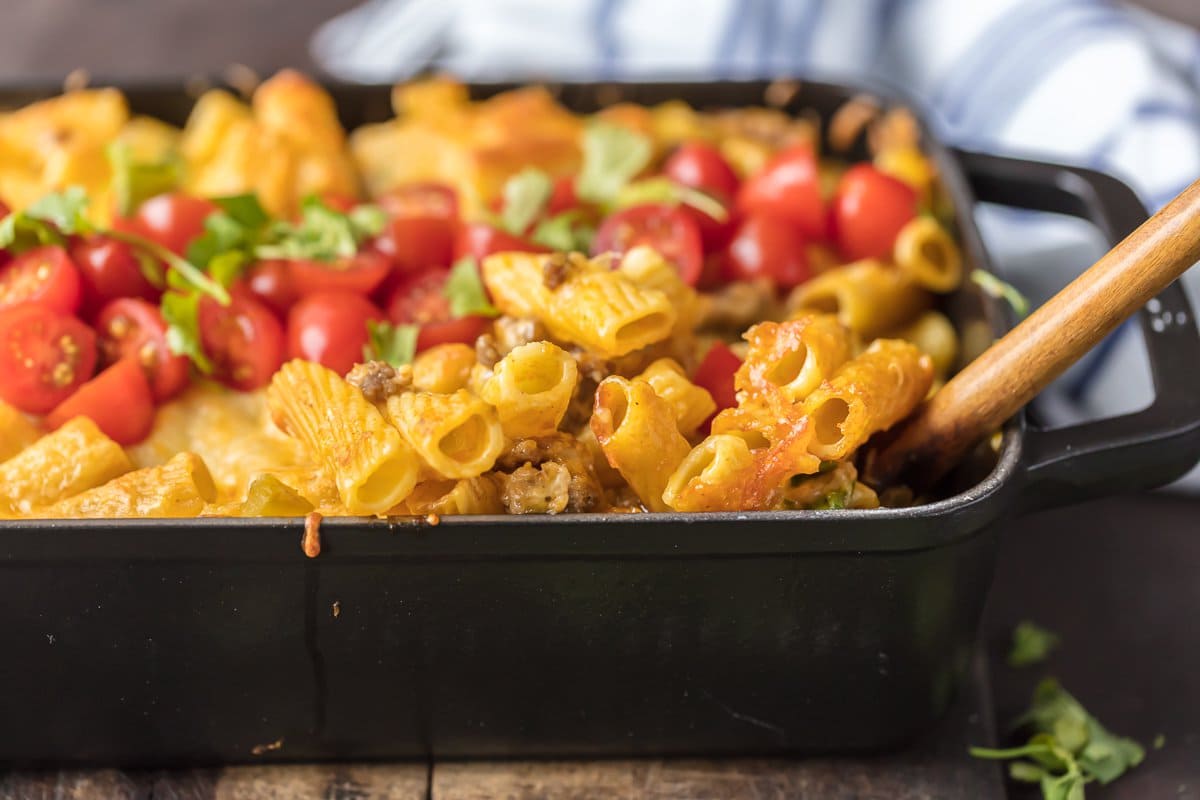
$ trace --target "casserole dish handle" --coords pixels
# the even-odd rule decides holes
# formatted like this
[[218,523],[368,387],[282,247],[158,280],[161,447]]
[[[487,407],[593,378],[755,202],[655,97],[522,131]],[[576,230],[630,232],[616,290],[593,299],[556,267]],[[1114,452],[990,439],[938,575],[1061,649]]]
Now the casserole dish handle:
[[[1030,424],[1024,440],[1025,487],[1021,494],[1024,511],[1073,503],[1093,497],[1160,486],[1182,475],[1200,460],[1200,340],[1193,312],[1181,283],[1176,281],[1140,310],[1137,317],[1145,342],[1155,395],[1152,405],[1133,413],[1056,429],[1042,429]],[[960,151],[959,156],[978,200],[1026,209],[1067,214],[1090,220],[1100,228],[1110,245],[1117,243],[1147,219],[1147,211],[1131,188],[1109,175],[1083,168]]]

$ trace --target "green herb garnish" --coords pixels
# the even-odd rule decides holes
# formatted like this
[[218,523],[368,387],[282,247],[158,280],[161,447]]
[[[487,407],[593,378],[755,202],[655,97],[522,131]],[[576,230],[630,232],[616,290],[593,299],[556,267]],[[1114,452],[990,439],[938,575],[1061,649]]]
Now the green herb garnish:
[[177,157],[168,157],[156,162],[136,161],[129,145],[123,142],[112,142],[105,151],[112,171],[112,187],[118,215],[128,217],[146,200],[157,195],[173,191],[179,186],[182,176],[182,161]]
[[43,245],[65,245],[67,235],[86,233],[93,229],[85,215],[88,199],[84,190],[76,185],[61,192],[46,195],[22,211],[10,213],[0,221],[0,247],[14,253],[18,253]]
[[360,205],[346,215],[325,205],[319,198],[311,196],[302,201],[301,218],[298,223],[277,221],[268,226],[263,242],[254,248],[254,254],[259,258],[299,259],[328,262],[355,255],[362,241],[379,233],[386,222],[386,214],[380,207],[371,205]]
[[527,229],[544,211],[553,191],[553,180],[543,171],[536,168],[527,168],[508,179],[503,188],[503,203],[499,219],[500,227],[516,236],[524,236]]
[[174,354],[188,356],[202,374],[210,374],[214,366],[204,351],[200,337],[198,317],[198,306],[202,296],[198,292],[176,291],[172,290],[164,293],[160,303],[160,310],[167,325],[166,341],[169,348]]
[[1018,316],[1023,318],[1029,313],[1030,304],[1027,298],[1012,285],[1001,279],[991,273],[981,269],[976,269],[970,274],[970,279],[982,288],[984,292],[995,298],[1002,299],[1008,302]]
[[1017,668],[1031,665],[1045,660],[1049,654],[1059,643],[1059,637],[1052,632],[1030,621],[1022,621],[1013,629],[1012,646],[1007,658],[1009,666]]
[[572,251],[588,253],[595,231],[594,227],[586,222],[584,214],[578,209],[572,209],[539,222],[531,236],[534,242],[558,251],[570,252]]
[[363,350],[364,361],[377,360],[383,361],[395,367],[411,363],[415,355],[419,326],[410,324],[396,325],[368,320],[367,325],[369,339]]
[[442,290],[443,295],[449,302],[451,315],[456,318],[473,315],[496,317],[500,313],[490,302],[483,284],[474,258],[467,256],[455,262],[448,275]]
[[1009,764],[1009,774],[1015,780],[1038,783],[1046,800],[1084,800],[1084,786],[1091,781],[1108,784],[1142,762],[1146,752],[1136,741],[1110,733],[1092,716],[1053,678],[1042,681],[1035,690],[1031,707],[1016,723],[1031,729],[1034,733],[1026,745],[1009,749],[970,748],[970,754],[979,758],[1002,760],[1018,759]]
[[652,144],[647,138],[625,128],[605,122],[594,122],[586,128],[583,138],[583,163],[575,185],[577,196],[585,201],[606,205],[614,201],[622,188],[641,172],[650,162],[653,152]]
[[621,188],[614,201],[614,207],[619,208],[648,203],[658,203],[672,205],[687,205],[700,211],[718,222],[725,222],[728,218],[728,212],[722,203],[699,189],[680,185],[665,177],[660,176],[631,183]]

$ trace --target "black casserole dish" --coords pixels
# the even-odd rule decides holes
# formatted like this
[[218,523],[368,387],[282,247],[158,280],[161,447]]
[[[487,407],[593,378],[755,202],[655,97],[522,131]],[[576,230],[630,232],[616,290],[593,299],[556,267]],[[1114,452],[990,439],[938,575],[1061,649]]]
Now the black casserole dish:
[[[1173,285],[1141,319],[1158,397],[1149,408],[1125,417],[1045,432],[1018,418],[1008,425],[995,463],[968,465],[956,479],[963,490],[933,504],[897,510],[445,518],[434,528],[423,521],[327,519],[320,558],[306,559],[300,547],[301,521],[232,519],[173,521],[17,521],[0,524],[0,624],[5,644],[0,676],[0,758],[7,763],[172,763],[287,759],[849,751],[895,746],[929,725],[947,707],[966,671],[993,567],[999,524],[1013,515],[1116,491],[1157,486],[1181,474],[1200,457],[1200,338],[1182,289]],[[957,208],[958,234],[973,268],[989,268],[972,216],[973,203],[984,200],[1090,218],[1115,242],[1139,224],[1146,213],[1128,187],[1105,175],[1061,166],[952,151],[926,138]],[[764,83],[562,87],[563,102],[583,111],[615,96],[644,103],[680,98],[700,107],[761,104]],[[1003,331],[1005,313],[974,291],[963,290],[947,306],[957,325]],[[386,118],[388,89],[334,89],[346,125]],[[133,109],[180,123],[192,101],[182,90],[128,90]],[[860,88],[806,81],[789,103],[794,110],[813,108],[826,118]],[[12,105],[42,93],[12,92],[0,99]]]

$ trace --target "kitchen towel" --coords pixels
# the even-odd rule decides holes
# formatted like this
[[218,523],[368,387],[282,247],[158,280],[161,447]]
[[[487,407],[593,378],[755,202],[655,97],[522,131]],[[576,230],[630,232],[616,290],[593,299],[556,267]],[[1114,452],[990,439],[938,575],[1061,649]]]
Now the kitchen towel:
[[[434,68],[468,79],[555,80],[731,79],[805,75],[873,80],[898,86],[922,103],[933,127],[945,141],[971,149],[1082,165],[1114,174],[1133,186],[1150,210],[1158,208],[1200,175],[1200,32],[1125,5],[1099,0],[506,0],[373,0],[326,23],[311,45],[317,61],[337,78],[365,82],[395,81]],[[1099,234],[1089,223],[1057,216],[983,206],[978,216],[984,238],[1001,274],[1037,303],[1055,292],[1105,250]],[[1038,399],[1039,416],[1056,426],[1143,408],[1154,396],[1137,325],[1126,324]],[[1194,303],[1200,298],[1200,269],[1193,269],[1185,280]],[[1200,492],[1199,469],[1177,486]]]

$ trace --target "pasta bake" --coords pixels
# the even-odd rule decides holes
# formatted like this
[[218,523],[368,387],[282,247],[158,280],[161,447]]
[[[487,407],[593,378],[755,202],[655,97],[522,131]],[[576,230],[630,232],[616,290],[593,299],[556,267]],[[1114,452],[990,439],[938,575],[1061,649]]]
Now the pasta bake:
[[528,87],[473,101],[462,84],[439,78],[395,87],[392,119],[346,131],[327,92],[290,70],[263,82],[247,99],[216,89],[201,95],[182,129],[132,113],[114,89],[77,89],[0,116],[0,517],[134,517],[695,512],[863,508],[906,501],[906,494],[860,483],[857,468],[869,441],[907,416],[956,367],[959,340],[938,301],[962,282],[963,265],[936,176],[910,117],[895,111],[871,121],[871,158],[856,162],[822,146],[816,122],[774,109],[697,110],[677,101],[649,107],[620,102],[588,116],[567,111],[546,88]]

